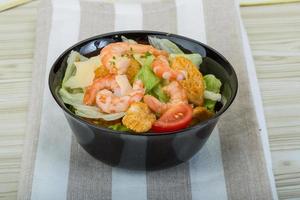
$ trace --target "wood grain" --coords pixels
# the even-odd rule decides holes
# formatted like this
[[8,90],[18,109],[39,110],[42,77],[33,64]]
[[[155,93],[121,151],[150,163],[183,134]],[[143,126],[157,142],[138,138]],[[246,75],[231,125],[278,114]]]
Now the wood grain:
[[273,163],[273,171],[275,175],[277,189],[280,199],[300,199],[300,103],[300,11],[300,3],[292,3],[290,4],[284,4],[268,6],[252,7],[245,7],[241,9],[244,23],[246,27],[255,61],[256,69],[259,81],[267,124]]
[[0,199],[16,199],[16,195],[19,175],[23,144],[24,130],[26,125],[26,121],[29,93],[30,93],[31,73],[36,23],[36,15],[37,1],[29,4],[5,11],[0,13],[0,128]]
[[[284,4],[264,6],[244,7],[240,10],[246,27],[254,57],[264,106],[272,154],[273,166],[277,188],[280,199],[300,199],[300,84],[300,3]],[[15,199],[19,176],[24,134],[27,112],[28,99],[30,91],[32,62],[35,36],[36,18],[38,2],[34,2],[9,10],[0,13],[0,131],[0,199]]]
[[240,4],[240,6],[256,6],[263,5],[278,4],[289,3],[300,2],[299,0],[239,0]]

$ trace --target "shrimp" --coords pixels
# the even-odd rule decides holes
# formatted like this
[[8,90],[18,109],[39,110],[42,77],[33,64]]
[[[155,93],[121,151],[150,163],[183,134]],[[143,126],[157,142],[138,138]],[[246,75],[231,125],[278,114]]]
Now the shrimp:
[[87,88],[85,92],[83,102],[87,105],[91,105],[95,104],[95,100],[97,92],[100,90],[106,89],[114,91],[115,94],[119,94],[121,93],[121,89],[116,80],[114,75],[109,75],[107,76],[95,79],[93,83],[93,84],[88,87]]
[[165,103],[161,102],[156,98],[150,95],[145,95],[143,99],[145,103],[149,106],[150,109],[157,113],[159,113],[161,114],[168,110],[171,107],[177,104],[182,103],[188,104],[188,101],[187,96],[185,91],[180,84],[176,81],[172,81],[171,83],[163,88],[163,90],[166,94],[170,96],[170,99],[168,103]]
[[101,50],[100,57],[102,64],[109,69],[110,73],[117,74],[124,74],[127,70],[127,69],[130,64],[130,57],[129,59],[125,54],[138,53],[142,54],[148,52],[156,56],[161,55],[163,55],[167,56],[168,54],[167,52],[160,50],[156,49],[152,46],[150,45],[136,44],[130,44],[126,42],[119,42],[115,43],[112,43],[106,46]]
[[105,89],[98,91],[96,97],[96,103],[99,108],[104,112],[109,113],[122,112],[126,110],[129,106],[129,101],[130,97],[128,96],[123,96],[119,97],[115,95],[110,91],[106,89]]
[[114,95],[113,92],[106,89],[100,90],[96,95],[96,103],[99,108],[104,112],[108,113],[123,112],[127,110],[132,103],[141,101],[143,97],[145,92],[142,81],[138,80],[136,80],[133,84],[133,89],[128,94],[121,96]]
[[137,102],[132,104],[131,105],[126,112],[125,116],[123,117],[122,122],[125,126],[136,132],[140,133],[141,132],[145,132],[151,129],[152,125],[155,121],[156,120],[156,116],[154,115],[146,104],[141,102]]
[[128,94],[130,96],[129,103],[132,104],[132,103],[141,101],[142,97],[143,98],[145,91],[143,83],[141,80],[136,80],[133,84],[133,91]]
[[152,64],[152,68],[155,74],[159,77],[169,80],[182,80],[186,78],[186,73],[184,70],[178,71],[171,69],[168,60],[166,56],[160,55],[154,60]]
[[204,93],[205,87],[204,83],[203,76],[199,70],[191,61],[184,57],[180,56],[174,59],[171,64],[171,68],[174,70],[186,70],[187,74],[185,80],[178,81],[185,90],[186,90],[188,98],[189,101],[196,105],[202,106],[204,102]]

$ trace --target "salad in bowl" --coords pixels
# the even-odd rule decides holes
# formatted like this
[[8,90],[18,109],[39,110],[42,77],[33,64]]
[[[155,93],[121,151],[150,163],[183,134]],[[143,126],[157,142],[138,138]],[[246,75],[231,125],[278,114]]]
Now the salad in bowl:
[[178,131],[202,122],[214,116],[222,104],[220,91],[222,83],[214,74],[202,74],[200,67],[203,57],[197,53],[185,53],[174,43],[167,39],[148,36],[148,44],[143,44],[131,39],[122,36],[122,41],[111,43],[102,48],[99,54],[88,58],[73,50],[68,56],[66,69],[58,92],[64,103],[74,114],[93,124],[110,129],[138,134],[150,132],[160,134],[172,131]]

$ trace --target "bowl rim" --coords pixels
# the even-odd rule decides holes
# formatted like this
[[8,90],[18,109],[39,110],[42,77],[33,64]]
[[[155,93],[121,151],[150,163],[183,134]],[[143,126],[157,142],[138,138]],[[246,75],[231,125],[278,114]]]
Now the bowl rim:
[[[236,72],[231,64],[223,55],[213,48],[203,43],[193,39],[183,36],[171,33],[158,31],[148,30],[127,30],[125,31],[115,31],[93,36],[80,41],[71,46],[61,53],[52,65],[48,77],[48,86],[52,96],[61,109],[70,116],[75,119],[96,129],[105,131],[120,135],[122,134],[139,137],[140,136],[158,136],[156,137],[175,134],[183,134],[187,132],[192,129],[200,128],[217,120],[230,106],[233,102],[237,94],[238,88],[238,80]],[[50,76],[55,74],[54,69],[58,62],[66,56],[70,51],[84,43],[104,37],[116,35],[128,34],[128,33],[156,35],[169,36],[189,41],[193,43],[196,43],[208,49],[216,54],[223,60],[227,63],[227,65],[233,73],[234,82],[236,83],[236,88],[233,93],[227,104],[223,106],[221,110],[212,117],[208,119],[190,127],[175,131],[164,132],[160,133],[154,132],[149,132],[134,134],[130,132],[124,131],[118,131],[110,129],[105,127],[99,126],[87,121],[76,115],[67,108],[64,103],[61,103],[57,94],[56,93],[56,89],[52,90],[50,79]]]

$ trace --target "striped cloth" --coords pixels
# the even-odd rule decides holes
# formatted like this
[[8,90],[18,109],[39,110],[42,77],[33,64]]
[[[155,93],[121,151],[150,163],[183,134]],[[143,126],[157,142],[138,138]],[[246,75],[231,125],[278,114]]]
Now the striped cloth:
[[[262,108],[256,77],[246,36],[240,21],[238,6],[232,0],[147,0],[131,2],[118,2],[94,0],[46,0],[41,2],[37,30],[35,61],[33,76],[32,91],[20,184],[18,192],[18,199],[48,200],[80,199],[147,200],[194,200],[198,199],[209,200],[238,199],[277,199],[271,167],[270,155]],[[108,166],[94,159],[83,150],[76,142],[60,108],[56,105],[47,87],[47,78],[51,65],[61,52],[78,41],[94,35],[116,30],[128,30],[137,29],[155,30],[176,33],[201,41],[219,50],[234,66],[239,79],[239,91],[235,102],[221,119],[213,133],[204,147],[191,161],[169,169],[151,172],[145,171],[130,171]]]

